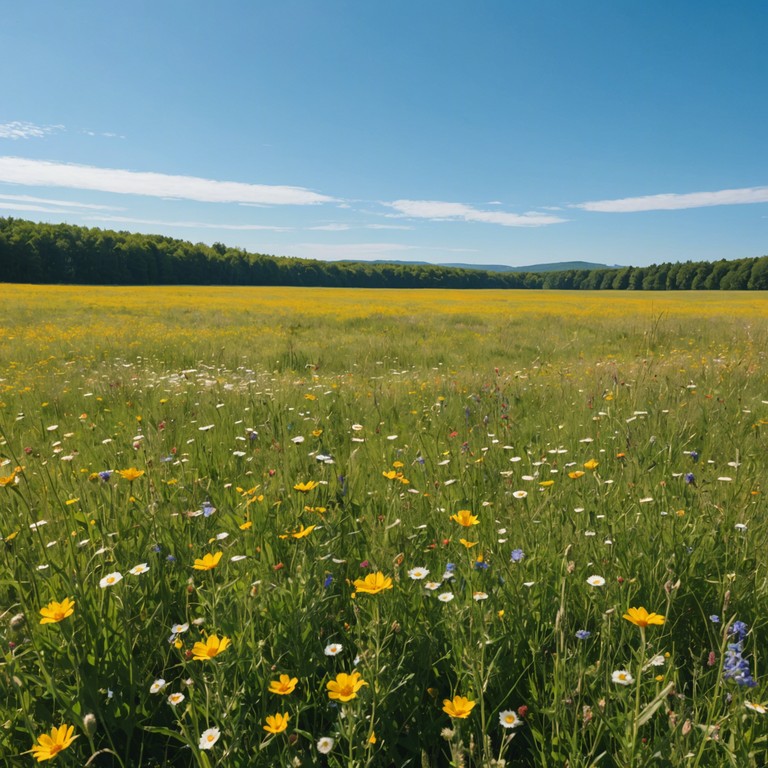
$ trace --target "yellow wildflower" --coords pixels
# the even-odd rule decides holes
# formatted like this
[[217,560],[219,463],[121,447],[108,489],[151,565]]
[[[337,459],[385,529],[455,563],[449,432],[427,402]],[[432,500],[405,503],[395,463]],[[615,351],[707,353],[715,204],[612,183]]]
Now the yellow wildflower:
[[475,702],[461,696],[456,696],[451,700],[446,698],[443,702],[443,711],[453,718],[462,719],[467,718],[475,705]]
[[369,684],[360,678],[360,673],[355,671],[350,674],[343,673],[339,673],[335,680],[331,680],[327,684],[328,695],[330,699],[346,702],[356,698],[358,692],[362,686],[366,686]]
[[75,602],[70,598],[65,598],[62,602],[52,601],[46,606],[40,609],[40,614],[44,617],[40,620],[40,624],[57,623],[72,615],[74,611]]
[[380,572],[369,574],[364,579],[358,579],[353,582],[357,592],[361,592],[365,594],[376,594],[382,591],[393,588],[392,579]]
[[631,607],[622,617],[639,627],[644,628],[650,625],[662,625],[665,621],[665,617],[655,613],[650,613],[643,607],[637,608]]
[[266,717],[266,724],[262,728],[269,733],[274,734],[278,734],[286,730],[290,717],[288,713],[278,713],[274,715],[270,715]]
[[32,746],[31,752],[38,762],[52,759],[61,751],[69,747],[77,736],[73,736],[74,726],[63,724],[57,728],[52,727],[50,734],[45,733],[39,736],[36,744]]
[[222,556],[222,552],[218,552],[214,554],[207,553],[201,558],[195,559],[193,567],[196,570],[206,571],[215,568],[219,562]]
[[477,516],[472,514],[470,510],[459,510],[456,514],[452,515],[450,519],[456,521],[460,526],[468,527],[479,524],[479,520]]
[[227,649],[231,643],[230,639],[226,637],[219,638],[217,635],[210,635],[207,639],[205,643],[199,641],[194,644],[191,652],[194,660],[205,661],[215,657]]

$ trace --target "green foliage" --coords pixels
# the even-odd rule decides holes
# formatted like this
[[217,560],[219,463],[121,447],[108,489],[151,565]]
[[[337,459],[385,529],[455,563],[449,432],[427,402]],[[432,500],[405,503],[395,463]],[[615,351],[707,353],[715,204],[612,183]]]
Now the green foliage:
[[565,262],[555,272],[553,264],[539,265],[527,273],[511,267],[509,271],[434,266],[421,264],[341,261],[336,263],[251,253],[216,243],[211,246],[155,235],[144,235],[59,224],[36,223],[14,218],[0,218],[0,276],[5,282],[96,285],[188,285],[299,286],[377,288],[462,288],[628,290],[763,290],[768,288],[768,257],[728,261],[654,265],[641,268],[582,268],[587,262]]

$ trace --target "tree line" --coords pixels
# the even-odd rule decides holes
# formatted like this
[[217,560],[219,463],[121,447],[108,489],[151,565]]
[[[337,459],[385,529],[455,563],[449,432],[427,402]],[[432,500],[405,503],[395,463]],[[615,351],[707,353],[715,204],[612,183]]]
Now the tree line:
[[425,265],[354,262],[332,262],[257,254],[215,243],[211,246],[167,237],[60,224],[39,223],[9,217],[0,219],[0,282],[99,285],[204,285],[361,287],[374,288],[480,288],[624,290],[768,290],[768,256],[711,262],[660,263],[644,267],[627,267],[540,273],[528,272],[496,272]]

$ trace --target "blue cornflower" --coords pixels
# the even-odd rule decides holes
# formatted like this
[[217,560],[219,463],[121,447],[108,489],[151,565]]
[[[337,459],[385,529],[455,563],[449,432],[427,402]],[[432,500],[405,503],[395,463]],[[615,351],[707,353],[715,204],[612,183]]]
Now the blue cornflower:
[[698,460],[699,456],[698,452],[694,450],[691,450],[689,454],[691,459],[695,462]]
[[323,584],[323,588],[326,589],[330,586],[333,580],[333,575],[331,574],[327,574],[324,580]]
[[694,473],[690,472],[685,474],[685,482],[688,484],[695,485],[696,482]]
[[748,631],[748,627],[745,622],[740,621],[736,621],[730,626],[729,634],[736,635],[739,641],[743,640],[746,635]]
[[202,509],[204,517],[209,517],[216,512],[216,508],[211,505],[208,501],[202,503]]
[[590,631],[584,629],[576,630],[575,636],[580,640],[584,640],[588,639],[591,635]]
[[756,687],[757,683],[752,679],[749,661],[743,658],[743,643],[740,639],[737,643],[728,644],[728,646],[723,663],[723,678],[732,680],[741,686]]
[[525,556],[525,552],[521,549],[517,548],[512,550],[510,558],[511,562],[519,562],[523,560]]
[[111,477],[112,471],[110,470],[106,470],[98,473],[101,480],[105,482],[109,481]]
[[176,561],[176,559],[174,555],[170,554],[166,557],[167,562],[171,563],[175,563]]
[[446,568],[445,570],[450,573],[454,572],[456,567],[454,563],[448,563],[446,564]]
[[486,561],[482,560],[476,560],[474,564],[474,568],[477,570],[485,570],[489,568],[489,564]]
[[720,617],[717,615],[715,615],[714,614],[709,616],[709,620],[713,623],[718,624],[716,623],[720,623]]

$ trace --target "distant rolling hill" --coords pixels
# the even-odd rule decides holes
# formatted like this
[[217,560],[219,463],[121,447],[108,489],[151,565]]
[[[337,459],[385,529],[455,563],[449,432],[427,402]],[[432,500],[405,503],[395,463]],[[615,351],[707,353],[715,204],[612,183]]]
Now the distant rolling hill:
[[435,266],[495,272],[527,272],[536,273],[575,270],[587,270],[612,268],[610,265],[580,261],[549,263],[520,266],[514,266],[494,264],[441,263],[436,265],[428,262],[415,261],[379,260],[367,262],[358,262],[354,260],[343,260],[343,263],[360,263],[406,265],[416,265]]

